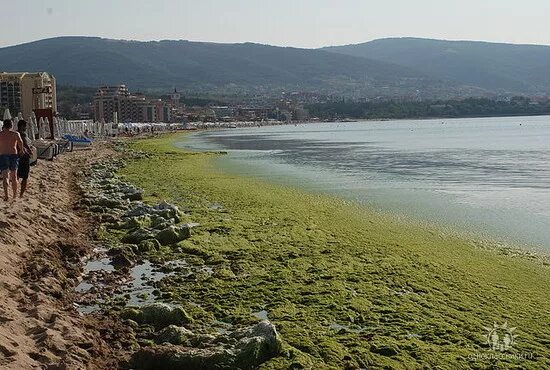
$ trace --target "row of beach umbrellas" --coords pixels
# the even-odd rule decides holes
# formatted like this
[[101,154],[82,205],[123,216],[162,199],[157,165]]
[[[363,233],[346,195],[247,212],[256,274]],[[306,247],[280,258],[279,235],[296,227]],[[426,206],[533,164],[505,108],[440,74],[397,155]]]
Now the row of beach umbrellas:
[[[113,135],[113,125],[102,122],[84,121],[72,121],[62,118],[53,117],[53,121],[51,126],[53,132],[50,131],[50,123],[48,117],[43,117],[37,118],[34,111],[28,120],[27,134],[32,140],[47,139],[54,138],[61,138],[65,135],[84,136],[104,137]],[[9,109],[5,109],[3,117],[4,120],[13,118]],[[22,113],[19,113],[14,121],[17,122],[24,119]]]
[[[115,123],[95,122],[91,120],[69,120],[62,118],[54,117],[51,126],[54,132],[50,132],[50,123],[48,118],[40,117],[38,120],[34,112],[28,120],[27,134],[32,140],[51,139],[53,133],[53,138],[58,139],[66,135],[94,137],[96,138],[109,137],[123,131],[137,132],[150,131],[160,132],[172,129],[172,125],[168,123],[123,123],[119,124]],[[4,112],[4,119],[13,119],[8,108]],[[23,119],[23,114],[19,112],[16,122]]]

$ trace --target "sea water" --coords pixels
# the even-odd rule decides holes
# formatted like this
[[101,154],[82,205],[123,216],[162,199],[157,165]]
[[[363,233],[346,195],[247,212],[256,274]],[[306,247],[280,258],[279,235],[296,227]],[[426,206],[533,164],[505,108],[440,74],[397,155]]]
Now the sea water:
[[181,144],[191,149],[228,151],[228,155],[220,158],[219,165],[227,171],[280,183],[295,185],[340,196],[383,211],[395,212],[431,222],[443,223],[465,230],[472,230],[508,241],[550,250],[550,117],[533,117],[380,121],[345,123],[322,123],[208,131],[199,132]]

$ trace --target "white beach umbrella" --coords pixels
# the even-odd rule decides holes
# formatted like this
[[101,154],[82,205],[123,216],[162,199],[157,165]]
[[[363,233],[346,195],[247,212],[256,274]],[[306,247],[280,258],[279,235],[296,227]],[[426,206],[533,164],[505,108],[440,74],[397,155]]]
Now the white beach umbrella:
[[34,121],[32,116],[29,117],[28,125],[27,130],[28,128],[28,136],[31,140],[35,140],[35,135],[36,133]]
[[61,134],[60,136],[61,131],[60,133],[59,119],[58,121],[57,117],[53,117],[53,135],[54,139],[56,138],[60,138]]
[[33,126],[32,122],[29,122],[27,126],[27,136],[31,141],[35,140],[35,135],[34,124]]
[[33,134],[34,132],[33,140],[35,140],[39,134],[39,130],[38,121],[34,113],[31,115],[31,119],[33,127]]
[[48,117],[44,118],[44,123],[45,138],[47,139],[51,137],[50,123]]
[[31,123],[32,122],[34,122],[36,126],[35,128],[39,127],[37,125],[37,121],[36,116],[34,112],[32,112],[30,116]]
[[45,129],[44,131],[45,124],[43,116],[42,118],[41,116],[38,122],[38,139],[44,139],[45,137]]

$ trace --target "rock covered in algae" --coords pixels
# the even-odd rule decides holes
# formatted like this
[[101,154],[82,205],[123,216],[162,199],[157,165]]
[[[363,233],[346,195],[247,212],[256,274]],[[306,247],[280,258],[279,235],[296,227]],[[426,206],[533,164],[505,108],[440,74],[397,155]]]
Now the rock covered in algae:
[[180,326],[173,325],[169,325],[163,329],[159,332],[156,338],[156,343],[169,343],[177,345],[189,344],[190,339],[194,338],[194,333],[184,327]]
[[149,229],[145,228],[139,228],[132,231],[125,236],[123,237],[122,241],[126,243],[130,243],[137,244],[144,240],[152,239],[156,236]]
[[161,303],[154,303],[149,305],[146,305],[140,308],[130,307],[123,310],[120,315],[124,319],[129,319],[141,324],[148,324],[152,325],[156,328],[163,328],[170,325],[182,325],[190,323],[193,321],[190,315],[184,310],[178,306],[173,307],[167,304]]
[[153,207],[156,214],[166,219],[171,219],[171,218],[175,220],[175,222],[180,222],[181,218],[181,212],[177,206],[169,203],[165,201],[162,202]]
[[163,245],[168,245],[175,244],[181,241],[190,237],[190,230],[188,225],[181,225],[179,226],[170,226],[166,228],[161,231],[156,235],[156,239]]
[[160,244],[158,240],[154,239],[150,239],[146,240],[142,240],[138,245],[138,248],[139,252],[145,253],[147,252],[158,251],[161,245]]
[[201,348],[191,348],[183,346],[175,346],[171,344],[144,348],[134,354],[132,361],[134,367],[139,370],[159,369],[157,370],[170,369],[253,369],[269,359],[278,355],[281,351],[281,340],[273,324],[267,321],[263,321],[251,327],[235,331],[225,338],[218,337],[208,342],[201,343]]

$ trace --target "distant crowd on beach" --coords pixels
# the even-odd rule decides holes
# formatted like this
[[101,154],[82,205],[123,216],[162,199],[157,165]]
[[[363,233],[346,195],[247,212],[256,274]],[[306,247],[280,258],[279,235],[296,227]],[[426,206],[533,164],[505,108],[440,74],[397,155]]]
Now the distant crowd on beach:
[[2,178],[4,195],[4,201],[9,201],[10,189],[11,187],[12,201],[15,201],[18,195],[22,198],[27,188],[28,181],[30,170],[30,163],[32,152],[32,143],[27,134],[27,122],[24,120],[19,120],[15,129],[11,119],[4,119],[0,134],[0,173]]

